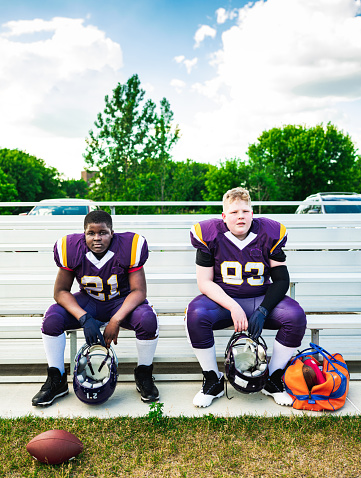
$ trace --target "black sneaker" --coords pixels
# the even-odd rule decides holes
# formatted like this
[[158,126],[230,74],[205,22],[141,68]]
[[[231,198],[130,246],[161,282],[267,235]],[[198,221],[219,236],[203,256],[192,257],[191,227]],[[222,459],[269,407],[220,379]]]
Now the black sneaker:
[[262,388],[262,393],[269,396],[272,396],[277,404],[281,405],[290,406],[293,404],[293,399],[285,390],[284,384],[282,378],[285,370],[279,369],[274,371],[272,375],[268,377],[267,381],[263,389]]
[[204,377],[203,380],[202,388],[195,396],[193,400],[193,404],[198,407],[207,407],[211,405],[213,399],[218,398],[224,395],[224,376],[222,373],[220,378],[218,377],[215,371],[211,369],[211,371],[202,371]]
[[48,373],[48,377],[45,383],[41,388],[39,392],[32,398],[32,406],[46,406],[51,405],[56,398],[66,395],[69,392],[66,374],[61,375],[60,371],[54,367],[48,367],[47,371]]
[[154,378],[152,375],[153,369],[153,365],[145,366],[147,365],[140,365],[134,369],[134,374],[137,391],[141,393],[141,400],[146,403],[151,402],[156,402],[159,398],[159,392],[157,388],[154,383]]

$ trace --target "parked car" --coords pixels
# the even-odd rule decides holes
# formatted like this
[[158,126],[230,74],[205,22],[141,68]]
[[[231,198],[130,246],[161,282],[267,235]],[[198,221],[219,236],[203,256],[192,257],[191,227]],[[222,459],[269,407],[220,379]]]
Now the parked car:
[[97,209],[97,207],[93,201],[85,199],[79,199],[64,198],[60,199],[52,199],[39,201],[45,205],[37,205],[32,208],[29,212],[25,213],[21,213],[20,215],[42,216],[53,215],[86,215],[91,211]]
[[[352,204],[357,201],[361,203],[361,194],[350,192],[320,192],[309,196],[304,200],[307,201],[313,200],[316,204],[301,204],[297,209],[295,213],[298,214],[324,214],[347,213],[361,213],[361,204]],[[340,205],[332,204],[337,201],[341,201],[345,204]]]

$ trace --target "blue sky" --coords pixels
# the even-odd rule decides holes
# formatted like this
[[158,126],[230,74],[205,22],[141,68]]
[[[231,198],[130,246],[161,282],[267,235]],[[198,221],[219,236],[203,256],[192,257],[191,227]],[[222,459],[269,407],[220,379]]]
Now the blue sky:
[[132,74],[137,73],[148,96],[157,102],[164,96],[169,100],[182,135],[173,152],[176,160],[190,159],[214,163],[232,157],[246,158],[247,147],[266,129],[287,124],[303,124],[309,126],[330,121],[349,134],[358,148],[361,143],[360,109],[361,87],[361,33],[360,0],[272,0],[251,2],[232,0],[210,0],[174,2],[170,0],[117,0],[57,1],[7,0],[1,2],[0,25],[0,147],[21,149],[42,159],[68,177],[79,178],[84,165],[85,137],[104,105],[104,98],[120,82],[124,83]]

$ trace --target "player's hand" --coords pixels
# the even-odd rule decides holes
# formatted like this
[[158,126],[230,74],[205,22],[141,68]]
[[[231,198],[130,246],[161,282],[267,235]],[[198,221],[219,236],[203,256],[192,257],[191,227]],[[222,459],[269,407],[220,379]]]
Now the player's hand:
[[248,324],[248,331],[250,336],[255,340],[257,340],[261,334],[263,329],[264,323],[269,313],[264,307],[260,306],[253,312],[253,313],[250,318]]
[[119,328],[120,328],[119,324],[116,320],[112,319],[111,319],[106,327],[104,331],[104,338],[106,346],[108,349],[110,347],[112,340],[116,346],[117,340],[119,332]]
[[236,306],[230,311],[231,315],[234,325],[235,332],[241,332],[245,330],[247,330],[248,324],[247,317],[243,309],[236,303]]
[[79,318],[79,322],[83,329],[86,341],[86,343],[90,346],[99,342],[105,347],[105,344],[103,336],[100,330],[100,325],[103,323],[95,319],[88,313]]

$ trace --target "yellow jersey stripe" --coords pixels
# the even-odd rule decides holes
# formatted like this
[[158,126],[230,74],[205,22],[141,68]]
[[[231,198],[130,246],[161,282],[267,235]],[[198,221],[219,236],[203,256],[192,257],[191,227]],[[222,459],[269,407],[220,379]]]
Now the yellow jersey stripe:
[[271,254],[284,237],[286,233],[286,227],[282,224],[280,224],[280,238],[277,242],[272,248],[270,251]]
[[133,241],[132,240],[131,255],[130,268],[134,267],[136,263],[137,253],[137,247],[139,239],[139,235],[138,234],[134,234]]
[[67,264],[67,236],[63,236],[61,242],[62,259],[63,265],[64,267],[68,267]]
[[208,247],[206,242],[203,240],[201,227],[199,223],[198,223],[194,225],[195,232],[199,240],[207,247]]

